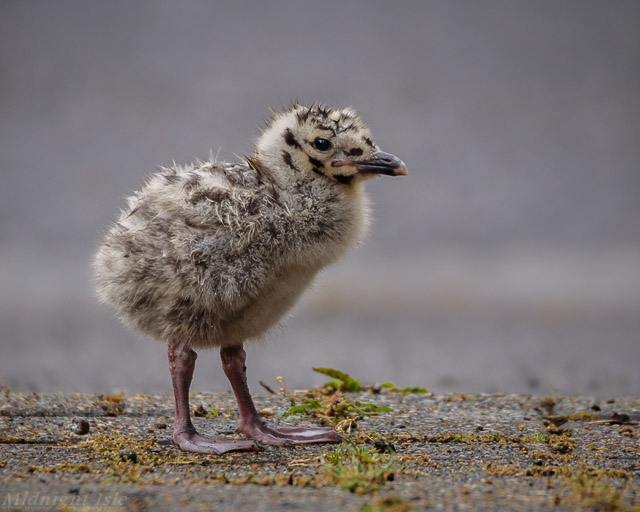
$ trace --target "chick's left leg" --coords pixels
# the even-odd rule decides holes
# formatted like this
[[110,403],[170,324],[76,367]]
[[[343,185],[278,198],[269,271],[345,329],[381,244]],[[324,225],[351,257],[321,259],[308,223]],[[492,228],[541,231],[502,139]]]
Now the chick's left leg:
[[269,428],[258,414],[250,394],[246,377],[246,353],[241,345],[239,346],[225,347],[221,348],[221,358],[224,371],[230,382],[238,403],[240,415],[240,424],[236,430],[264,445],[285,446],[295,444],[334,443],[342,442],[343,438],[334,429],[321,427],[311,428],[284,427],[279,429]]
[[181,449],[188,452],[219,454],[231,451],[256,451],[262,448],[254,440],[226,439],[215,436],[202,435],[197,432],[191,421],[189,409],[189,390],[194,371],[197,354],[183,343],[177,340],[169,343],[168,355],[175,399],[175,415],[173,435],[174,443]]

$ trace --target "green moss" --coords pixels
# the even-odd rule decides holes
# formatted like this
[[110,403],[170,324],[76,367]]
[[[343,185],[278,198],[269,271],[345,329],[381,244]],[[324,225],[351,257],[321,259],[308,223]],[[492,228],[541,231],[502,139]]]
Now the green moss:
[[551,434],[547,440],[547,443],[551,449],[555,452],[563,454],[572,452],[576,448],[576,443],[566,432],[561,435]]
[[599,419],[599,416],[595,414],[588,412],[579,412],[581,413],[576,413],[568,415],[567,418],[568,420],[577,421],[586,421],[595,420]]
[[6,436],[4,437],[0,437],[0,444],[30,444],[35,443],[38,441],[35,439],[12,436]]
[[425,394],[430,392],[424,388],[420,387],[406,387],[404,388],[394,388],[390,390],[393,392],[401,393],[418,394]]
[[338,370],[327,368],[315,367],[317,368],[313,368],[314,371],[330,377],[335,380],[326,383],[330,386],[346,392],[360,392],[362,388],[359,380],[354,379],[347,374]]
[[394,479],[395,464],[394,457],[385,456],[377,453],[371,448],[344,443],[334,451],[325,454],[323,458],[325,472],[330,482],[353,493],[364,494],[373,492],[381,488],[385,482]]
[[503,444],[512,443],[520,443],[520,438],[509,437],[499,433],[488,433],[484,434],[472,433],[457,433],[447,431],[431,436],[424,437],[426,442],[435,443],[463,443],[467,444],[480,443],[499,443]]
[[27,467],[27,472],[40,472],[55,473],[59,472],[72,473],[89,473],[101,475],[101,481],[122,481],[130,483],[138,482],[143,474],[154,472],[158,466],[166,462],[151,452],[156,441],[152,439],[140,441],[127,436],[121,436],[117,433],[102,433],[77,445],[78,448],[85,450],[89,460],[85,462],[73,463],[66,461],[60,464],[48,466],[31,466]]
[[629,507],[622,503],[621,491],[622,487],[616,487],[609,478],[611,476],[617,478],[629,478],[629,473],[619,471],[608,473],[591,468],[582,468],[575,472],[571,480],[573,494],[571,499],[578,502],[582,506],[589,510],[608,511],[639,511],[640,507]]
[[308,416],[306,417],[314,416],[315,412],[324,408],[322,404],[315,400],[310,398],[306,398],[301,404],[293,406],[287,410],[284,416],[296,416],[301,417]]
[[571,482],[586,482],[588,478],[603,480],[613,478],[631,479],[632,475],[630,472],[618,469],[596,468],[587,466],[581,463],[577,465],[566,464],[541,466],[524,466],[513,464],[501,464],[494,462],[486,464],[482,469],[490,475],[498,477],[511,476],[528,476],[547,477],[552,476],[569,478]]
[[525,435],[522,439],[523,442],[547,442],[549,435],[548,433],[544,433],[542,434]]
[[390,407],[379,406],[375,404],[354,400],[339,392],[328,394],[324,392],[322,388],[316,388],[304,394],[304,398],[300,403],[295,395],[290,395],[292,406],[288,409],[279,413],[278,416],[302,418],[311,418],[319,420],[325,424],[337,427],[344,422],[351,425],[356,419],[392,411]]

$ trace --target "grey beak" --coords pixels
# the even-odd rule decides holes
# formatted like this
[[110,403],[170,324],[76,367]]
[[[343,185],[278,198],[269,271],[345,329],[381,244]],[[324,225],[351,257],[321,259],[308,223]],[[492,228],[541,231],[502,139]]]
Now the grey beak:
[[382,174],[392,176],[401,176],[408,175],[408,171],[404,162],[394,155],[377,150],[371,158],[351,158],[333,162],[331,166],[338,167],[347,165],[351,165],[355,166],[360,174]]

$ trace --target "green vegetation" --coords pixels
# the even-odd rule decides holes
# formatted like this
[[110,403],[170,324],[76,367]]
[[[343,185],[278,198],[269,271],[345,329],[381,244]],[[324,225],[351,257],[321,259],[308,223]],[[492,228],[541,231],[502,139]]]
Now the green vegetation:
[[[281,412],[278,416],[282,417],[305,418],[312,418],[321,420],[325,424],[335,425],[344,420],[353,420],[367,416],[371,416],[386,412],[391,412],[392,408],[377,405],[356,400],[352,400],[341,393],[337,392],[329,396],[323,395],[305,398],[301,403],[294,405],[285,411]],[[291,399],[295,404],[295,397]]]
[[523,442],[547,442],[549,435],[550,434],[544,433],[540,434],[537,434],[525,435],[522,439]]
[[398,388],[391,382],[387,382],[371,387],[363,387],[359,380],[353,378],[349,375],[341,371],[329,368],[313,368],[313,370],[334,379],[324,384],[326,387],[345,392],[358,392],[368,390],[374,392],[379,392],[382,388],[387,389],[391,392],[402,393],[425,394],[429,392],[424,388],[415,386],[413,387]]
[[421,394],[425,394],[430,392],[424,388],[420,387],[415,387],[395,388],[395,387],[390,390],[393,392],[404,393]]
[[381,455],[372,448],[344,443],[334,451],[323,456],[324,468],[330,482],[353,493],[362,494],[370,493],[379,490],[386,482],[394,479],[395,464],[395,457]]
[[359,380],[354,379],[347,374],[338,370],[327,368],[316,367],[312,369],[317,372],[332,378],[333,380],[325,384],[325,386],[333,387],[334,389],[348,392],[360,392],[362,388]]
[[[601,472],[588,468],[581,468],[574,473],[571,481],[573,494],[571,499],[580,503],[579,504],[589,510],[608,511],[639,511],[640,507],[628,507],[623,505],[621,496],[620,489],[615,486],[608,477]],[[625,479],[629,476],[625,474]],[[613,476],[622,476],[614,474]]]
[[570,433],[565,432],[561,435],[552,434],[546,441],[551,449],[555,452],[563,454],[572,452],[576,446],[576,442],[570,437]]
[[518,438],[509,437],[499,433],[488,433],[484,434],[470,433],[461,433],[445,431],[432,436],[426,436],[424,441],[431,443],[462,443],[466,444],[481,443],[499,443],[503,444],[512,443],[520,443]]
[[289,417],[305,417],[315,416],[316,411],[324,409],[323,405],[317,401],[311,398],[306,398],[301,404],[290,407],[283,415]]
[[288,393],[283,379],[280,377],[276,380],[283,385],[280,390],[283,395],[289,399],[291,405],[288,409],[280,411],[277,416],[281,417],[304,418],[316,419],[325,424],[350,431],[351,427],[357,419],[392,411],[391,408],[357,400],[353,400],[343,393],[350,392],[358,392],[363,390],[359,380],[354,379],[349,375],[341,371],[329,368],[314,368],[314,371],[335,379],[326,383],[324,387],[317,387],[304,393],[300,401],[300,393]]

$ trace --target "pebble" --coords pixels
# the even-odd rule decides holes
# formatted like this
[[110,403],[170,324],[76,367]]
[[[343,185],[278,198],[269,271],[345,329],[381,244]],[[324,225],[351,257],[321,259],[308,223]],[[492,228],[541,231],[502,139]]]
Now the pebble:
[[81,435],[85,435],[89,433],[90,429],[90,424],[86,419],[82,418],[75,418],[72,424],[72,430],[74,434]]
[[375,450],[381,453],[386,453],[384,452],[392,453],[396,452],[396,447],[391,443],[385,440],[376,440],[374,443]]
[[119,454],[121,458],[121,460],[126,461],[130,461],[134,463],[138,462],[137,461],[137,454],[133,450],[124,448],[126,449],[121,450]]

